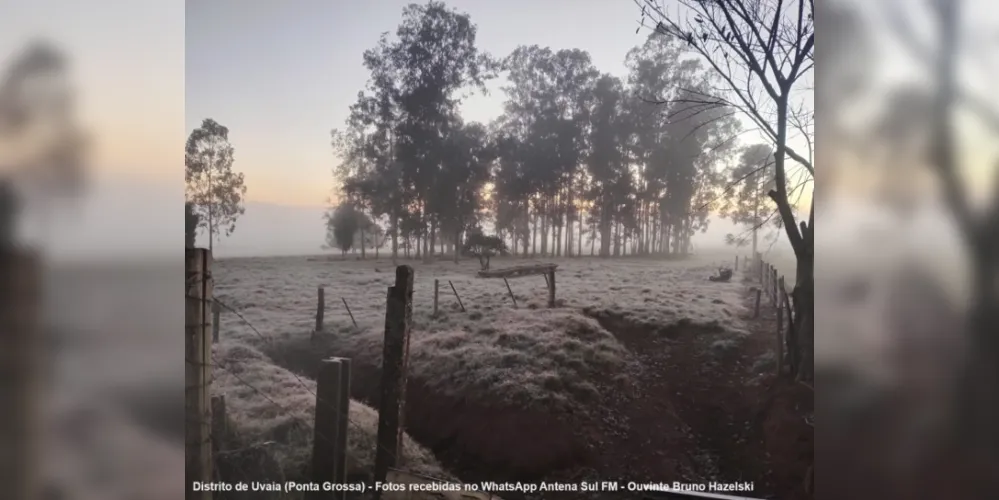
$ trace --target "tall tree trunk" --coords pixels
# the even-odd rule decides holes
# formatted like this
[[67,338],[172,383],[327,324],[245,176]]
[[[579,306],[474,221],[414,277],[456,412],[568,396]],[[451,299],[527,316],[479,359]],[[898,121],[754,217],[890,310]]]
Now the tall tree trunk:
[[210,165],[207,170],[208,182],[208,222],[209,250],[212,255],[214,255],[213,246],[215,238],[214,219],[214,206],[215,202],[213,193],[212,170],[214,166],[214,152],[211,156]]
[[366,259],[365,232],[362,226],[359,230],[360,237],[360,241],[361,259],[364,260]]
[[550,223],[550,206],[547,197],[542,207],[543,211],[541,215],[542,219],[541,239],[541,247],[540,252],[542,257],[547,257]]
[[572,249],[572,245],[574,241],[574,221],[575,217],[574,196],[571,180],[567,187],[567,192],[566,225],[565,250],[565,257],[572,257],[573,253]]
[[[796,318],[794,322],[802,324],[795,330],[801,363],[797,378],[810,383],[814,378],[814,233],[812,225],[806,226],[803,221],[800,233],[789,203],[786,185],[785,165],[787,130],[788,98],[789,89],[782,88],[781,97],[776,100],[777,121],[774,160],[776,189],[768,193],[776,204],[791,246],[794,250],[797,261],[797,274],[795,287],[793,293]],[[814,201],[809,218],[810,223],[814,223]]]
[[458,264],[460,260],[460,249],[462,245],[462,230],[457,230],[454,234],[453,251],[454,263]]
[[621,248],[620,247],[621,240],[620,239],[620,223],[616,220],[612,221],[614,229],[613,244],[613,257],[619,257]]
[[532,226],[531,241],[531,256],[532,258],[536,256],[537,248],[537,236],[539,229],[539,223],[538,216],[535,209],[535,212],[531,218],[533,222]]
[[561,189],[556,196],[555,207],[556,205],[555,228],[553,229],[554,243],[554,254],[557,258],[561,256],[562,248],[562,241],[563,227],[565,223],[565,213],[562,192],[561,194]]
[[399,217],[397,212],[393,211],[391,215],[392,247],[392,261],[394,266],[398,265],[398,252],[399,242],[398,238],[399,234]]
[[609,257],[612,241],[611,228],[612,222],[610,204],[605,202],[603,207],[601,208],[600,221],[600,235],[601,239],[600,254],[601,257]]
[[762,173],[758,173],[752,177],[754,177],[755,186],[754,191],[753,217],[752,240],[752,255],[755,257],[758,251],[758,231],[760,224],[759,206],[761,199],[761,194],[760,189],[762,185],[761,181],[763,177]]
[[425,256],[425,262],[433,262],[435,256],[436,250],[437,226],[437,221],[436,217],[431,217],[430,228],[428,247],[428,251]]

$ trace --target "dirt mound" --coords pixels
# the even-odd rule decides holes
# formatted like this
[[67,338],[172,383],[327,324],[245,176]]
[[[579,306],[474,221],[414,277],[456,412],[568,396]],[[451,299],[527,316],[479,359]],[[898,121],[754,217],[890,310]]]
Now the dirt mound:
[[[491,408],[515,407],[550,413],[585,413],[604,389],[616,390],[627,384],[628,366],[633,363],[631,353],[612,335],[596,321],[573,310],[507,310],[492,321],[483,320],[472,325],[451,323],[445,315],[434,323],[414,328],[409,347],[409,377],[420,381],[436,394],[459,399],[475,398],[488,401]],[[290,334],[261,348],[280,365],[313,376],[320,359],[331,356],[349,357],[357,364],[380,366],[383,342],[382,332],[371,330],[344,330],[325,333],[311,342],[305,334]]]
[[724,327],[716,321],[704,322],[698,322],[690,318],[680,317],[664,323],[660,317],[646,317],[631,311],[625,311],[617,309],[597,307],[587,307],[582,310],[584,314],[594,319],[604,328],[610,332],[617,338],[623,341],[622,336],[644,336],[663,337],[673,340],[686,333],[720,333],[725,331]]
[[[475,471],[490,470],[489,479],[517,478],[523,480],[542,477],[556,470],[585,464],[589,458],[589,448],[583,436],[575,431],[587,417],[582,411],[556,411],[559,407],[537,409],[538,399],[533,400],[534,406],[511,404],[508,399],[496,397],[485,388],[482,393],[468,390],[458,395],[456,389],[475,385],[453,386],[449,393],[429,384],[412,370],[408,380],[405,413],[407,432],[430,449],[456,473],[462,473],[464,479],[474,479]],[[332,348],[330,340],[296,342],[289,339],[268,350],[274,362],[308,377],[316,375],[321,360],[343,351]],[[352,372],[352,396],[375,407],[379,405],[381,369],[370,356],[353,357]],[[550,376],[537,382],[540,387],[547,387],[556,396],[563,393],[578,399],[599,397],[584,392],[572,395],[573,386],[556,381]],[[420,351],[415,340],[411,345],[411,355]],[[590,330],[574,332],[578,335],[594,335]],[[433,339],[435,343],[444,342],[450,337]],[[516,369],[515,365],[493,369]],[[563,405],[567,399],[558,399]]]

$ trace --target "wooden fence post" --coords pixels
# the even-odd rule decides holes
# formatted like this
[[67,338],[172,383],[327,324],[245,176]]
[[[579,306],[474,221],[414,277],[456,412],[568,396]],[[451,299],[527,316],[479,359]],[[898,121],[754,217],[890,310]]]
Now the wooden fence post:
[[504,281],[508,290],[510,296],[513,302],[514,308],[518,308],[514,293],[513,293],[511,288],[508,282],[507,278],[503,277]]
[[0,333],[0,400],[0,404],[9,418],[0,428],[0,462],[12,469],[4,489],[9,498],[41,498],[39,435],[40,407],[40,366],[43,353],[38,321],[41,303],[41,268],[39,258],[34,252],[23,251],[0,240]]
[[439,280],[435,278],[434,283],[433,309],[433,315],[435,318],[438,314],[439,294]]
[[762,291],[762,287],[756,289],[756,293],[754,313],[754,318],[758,318],[760,314],[760,307]]
[[211,491],[194,491],[192,485],[195,481],[212,482],[211,423],[210,389],[211,377],[211,338],[209,334],[211,319],[208,305],[213,299],[213,285],[211,271],[212,255],[207,249],[189,247],[186,251],[186,297],[185,312],[186,320],[185,331],[186,399],[185,403],[186,431],[186,499],[211,500]]
[[212,304],[212,342],[216,344],[219,340],[220,320],[220,308],[219,304],[213,301]]
[[[374,474],[374,482],[385,482],[389,468],[398,465],[403,427],[403,418],[407,359],[412,312],[412,301],[414,274],[413,268],[407,265],[397,266],[395,285],[388,288],[382,370],[381,393]],[[376,498],[380,498],[380,492],[376,492]]]
[[[348,433],[350,420],[349,415],[351,388],[351,360],[347,358],[337,358],[341,368],[338,407],[342,409],[342,413],[337,420],[337,444],[335,462],[334,481],[340,483],[347,483],[347,457]],[[345,500],[347,491],[336,492],[338,500]]]
[[358,329],[358,326],[354,317],[344,297],[340,297],[352,321],[354,327]]
[[323,331],[324,325],[325,300],[324,293],[324,287],[320,286],[318,290],[317,306],[315,328],[314,333],[318,334]]
[[555,268],[550,268],[548,272],[548,279],[549,283],[548,292],[548,308],[554,308],[556,304],[556,289]]
[[777,325],[776,346],[777,375],[780,376],[783,371],[783,365],[784,357],[783,348],[784,344],[783,335],[783,310],[782,303],[783,299],[780,295],[778,299],[776,325]]
[[[211,424],[211,439],[213,456],[222,450],[222,442],[228,434],[228,425],[226,408],[224,395],[211,396],[211,412],[212,417]],[[217,476],[214,480],[220,480]]]
[[772,305],[774,303],[773,296],[773,292],[775,285],[773,282],[773,266],[768,263],[766,268],[767,280],[767,287],[766,289],[768,298],[769,298]]
[[[344,483],[346,479],[346,455],[348,422],[349,418],[350,361],[342,358],[330,358],[322,361],[317,382],[311,481],[317,484],[330,483]],[[309,491],[305,497],[310,500],[343,499],[346,492],[320,491]]]
[[735,257],[734,271],[738,271],[739,267],[739,257],[737,254]]
[[779,306],[778,302],[778,272],[776,267],[771,266],[771,280],[773,291],[773,299],[772,303]]
[[462,312],[466,312],[466,310],[460,298],[456,289],[451,281],[449,279],[449,284],[459,304],[460,308]]

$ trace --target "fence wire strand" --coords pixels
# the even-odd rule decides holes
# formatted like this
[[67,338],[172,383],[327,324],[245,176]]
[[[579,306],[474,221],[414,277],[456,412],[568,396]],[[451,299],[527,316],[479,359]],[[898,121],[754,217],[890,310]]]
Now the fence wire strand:
[[[359,432],[366,432],[364,427],[349,418],[349,403],[347,408],[337,411],[336,405],[320,398],[316,392],[311,389],[306,381],[292,370],[285,370],[294,377],[302,388],[315,399],[317,405],[321,404],[337,413]],[[223,362],[216,358],[213,352],[212,356],[213,366],[217,366],[230,375],[240,383],[266,399],[267,401],[286,414],[291,414],[290,410],[277,402],[255,386],[236,374]],[[265,335],[242,314],[233,307],[218,299],[213,297],[211,301],[226,310],[233,313],[263,341],[273,346],[273,338]],[[375,440],[377,447],[393,456],[399,461],[403,458],[405,443],[399,443],[400,449],[399,453],[389,450]],[[317,436],[331,442],[329,438],[321,434],[318,430],[313,429]],[[294,419],[312,425],[305,417],[294,417]],[[392,469],[414,475],[415,473],[398,469]]]

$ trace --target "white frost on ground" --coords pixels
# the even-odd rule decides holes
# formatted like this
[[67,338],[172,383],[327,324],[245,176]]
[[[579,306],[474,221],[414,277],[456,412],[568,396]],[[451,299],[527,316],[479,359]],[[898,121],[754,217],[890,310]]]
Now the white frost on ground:
[[[548,310],[545,277],[538,275],[509,280],[520,308],[514,308],[502,279],[477,278],[478,263],[467,259],[459,264],[446,261],[429,264],[400,261],[415,266],[413,331],[410,374],[442,394],[484,396],[496,402],[547,409],[584,408],[598,390],[594,383],[620,383],[633,359],[630,353],[591,316],[612,316],[654,333],[677,323],[713,327],[737,336],[746,332],[741,316],[744,289],[737,276],[730,284],[707,281],[721,263],[703,259],[682,261],[583,258],[554,260],[559,264],[556,280],[558,309]],[[246,343],[265,351],[276,343],[307,342],[315,321],[317,286],[325,286],[325,342],[339,355],[376,364],[380,362],[387,287],[394,283],[394,269],[388,260],[327,260],[296,258],[220,260],[215,266],[215,296],[225,305],[221,320],[221,336],[228,342]],[[440,316],[432,318],[434,278],[440,282]],[[493,268],[529,263],[522,259],[494,259]],[[449,283],[454,286],[468,312],[462,313]],[[341,299],[345,299],[359,326],[355,329]]]
[[[264,258],[221,260],[215,264],[215,297],[239,312],[264,335],[296,334],[307,335],[314,326],[318,286],[325,287],[326,304],[325,325],[330,332],[352,329],[351,321],[341,300],[345,298],[361,330],[383,329],[386,288],[394,283],[394,268],[385,257],[378,261],[320,261],[301,258]],[[556,280],[557,298],[564,306],[573,309],[592,307],[631,312],[668,325],[684,318],[703,324],[714,322],[725,328],[739,330],[745,328],[737,316],[741,308],[743,287],[736,277],[731,283],[713,283],[706,279],[720,266],[732,263],[706,260],[678,261],[582,258],[551,260],[559,264]],[[487,321],[501,319],[505,323],[524,321],[530,314],[515,315],[503,280],[477,278],[478,263],[467,259],[458,264],[439,262],[428,265],[401,260],[415,268],[414,299],[414,326],[417,331],[435,329],[431,320],[434,278],[440,279],[440,308],[451,316],[460,309],[447,281],[452,281],[469,313],[479,312]],[[547,300],[545,278],[539,275],[509,280],[520,308],[544,308]],[[255,342],[261,340],[240,318],[223,309],[221,327],[226,337]],[[521,259],[494,259],[492,268],[540,262]]]
[[[305,473],[310,463],[314,431],[316,396],[316,386],[314,381],[296,376],[287,370],[271,363],[267,357],[255,349],[236,342],[225,342],[215,345],[213,356],[222,365],[213,368],[213,393],[226,395],[226,412],[241,440],[250,443],[272,443],[269,448],[280,466],[285,477],[295,477]],[[349,411],[348,440],[348,474],[372,470],[376,451],[378,414],[375,410],[357,401],[351,401]],[[447,476],[431,453],[405,435],[402,464],[414,472],[442,477]]]

